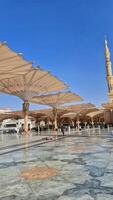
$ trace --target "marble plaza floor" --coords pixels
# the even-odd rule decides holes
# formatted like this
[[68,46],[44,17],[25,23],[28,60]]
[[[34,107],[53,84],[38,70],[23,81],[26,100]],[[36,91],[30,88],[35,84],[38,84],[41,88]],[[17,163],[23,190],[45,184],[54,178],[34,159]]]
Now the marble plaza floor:
[[113,137],[110,131],[108,134],[106,129],[100,133],[96,132],[92,134],[81,136],[74,136],[59,137],[58,140],[44,140],[42,136],[19,137],[15,135],[0,135],[0,200],[112,200],[113,198]]

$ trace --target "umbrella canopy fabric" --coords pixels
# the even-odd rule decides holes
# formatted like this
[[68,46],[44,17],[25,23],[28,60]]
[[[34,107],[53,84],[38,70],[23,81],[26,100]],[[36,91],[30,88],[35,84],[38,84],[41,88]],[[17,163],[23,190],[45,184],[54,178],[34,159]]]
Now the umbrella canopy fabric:
[[92,118],[99,115],[104,114],[104,111],[102,110],[97,110],[99,111],[95,111],[87,114],[87,116],[91,117]]
[[64,114],[60,117],[62,118],[66,117],[74,119],[72,118],[74,118],[78,115],[77,114],[76,112],[69,112]]
[[4,43],[0,43],[0,80],[7,78],[9,78],[19,74],[24,74],[28,72],[32,67],[32,63],[27,61],[23,59],[21,55],[13,51]]
[[[19,110],[20,111],[12,111],[8,110],[10,111],[4,112],[4,111],[0,113],[0,121],[3,121],[5,119],[22,119],[24,118],[24,114],[23,111]],[[46,110],[32,110],[28,111],[29,118],[42,119],[48,118],[49,117],[53,117],[51,116],[52,114],[52,113],[50,109]]]
[[[65,117],[73,118],[77,116],[78,113],[80,113],[80,116],[85,115],[86,112],[86,116],[92,116],[96,114],[98,114],[103,111],[97,109],[96,107],[94,108],[95,105],[93,104],[76,104],[78,105],[74,105],[63,107],[63,106],[58,109],[57,110],[58,115],[62,118]],[[29,116],[35,117],[35,118],[44,116],[49,117],[53,117],[53,114],[52,109],[41,109],[39,110],[34,110],[28,111]],[[23,116],[23,112],[21,111],[12,111],[10,112],[9,110],[9,112],[2,114],[1,116],[1,118],[3,114],[3,117],[5,118],[22,118]]]
[[98,110],[95,105],[90,103],[85,103],[87,104],[78,104],[74,105],[66,106],[64,110],[67,112],[72,112],[72,111],[76,113],[85,114],[86,114],[93,111]]
[[34,96],[30,101],[33,103],[45,105],[48,105],[52,107],[58,107],[60,105],[76,101],[79,101],[83,99],[78,95],[74,93],[70,92],[64,92],[66,93],[61,93],[53,94],[38,96]]
[[1,92],[18,96],[19,97],[25,101],[29,101],[33,96],[45,94],[51,92],[67,89],[67,85],[61,81],[59,80],[49,72],[41,69],[39,68],[32,68],[28,73],[21,75],[20,75],[2,80],[0,80],[0,92]]
[[109,103],[103,103],[102,106],[105,110],[113,110],[113,102]]
[[63,111],[61,115],[63,117],[65,117],[73,118],[79,115],[83,116],[89,114],[87,113],[91,113],[95,111],[97,112],[98,110],[95,106],[94,104],[89,103],[87,104],[79,104],[68,106],[67,105],[64,109],[64,113]]

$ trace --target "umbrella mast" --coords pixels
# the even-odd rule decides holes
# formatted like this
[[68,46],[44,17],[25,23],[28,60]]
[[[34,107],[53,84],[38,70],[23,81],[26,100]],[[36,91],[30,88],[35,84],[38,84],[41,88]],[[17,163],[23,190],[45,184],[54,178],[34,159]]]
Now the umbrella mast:
[[57,118],[57,108],[54,107],[53,110],[54,122],[54,126],[55,130],[58,129]]
[[29,106],[29,102],[25,100],[23,104],[23,108],[24,120],[24,130],[25,134],[28,134],[28,116]]

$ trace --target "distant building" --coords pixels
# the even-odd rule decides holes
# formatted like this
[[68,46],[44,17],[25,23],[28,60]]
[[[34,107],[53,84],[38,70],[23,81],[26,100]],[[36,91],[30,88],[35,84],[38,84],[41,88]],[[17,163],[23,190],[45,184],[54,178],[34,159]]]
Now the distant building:
[[[5,127],[7,129],[12,129],[13,128],[17,130],[18,133],[19,131],[24,129],[24,119],[6,119],[2,121],[1,125],[1,129],[4,129],[5,131]],[[34,120],[33,122],[30,118],[28,121],[28,127],[30,131],[35,125]]]

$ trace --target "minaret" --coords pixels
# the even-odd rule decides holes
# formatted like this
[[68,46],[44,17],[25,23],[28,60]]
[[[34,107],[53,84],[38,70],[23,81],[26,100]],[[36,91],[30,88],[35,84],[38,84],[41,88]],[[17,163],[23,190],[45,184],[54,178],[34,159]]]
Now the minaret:
[[112,67],[110,59],[110,52],[107,44],[107,40],[105,40],[105,56],[106,68],[107,78],[106,76],[107,80],[108,88],[109,93],[111,93],[112,89],[111,84],[112,70]]

